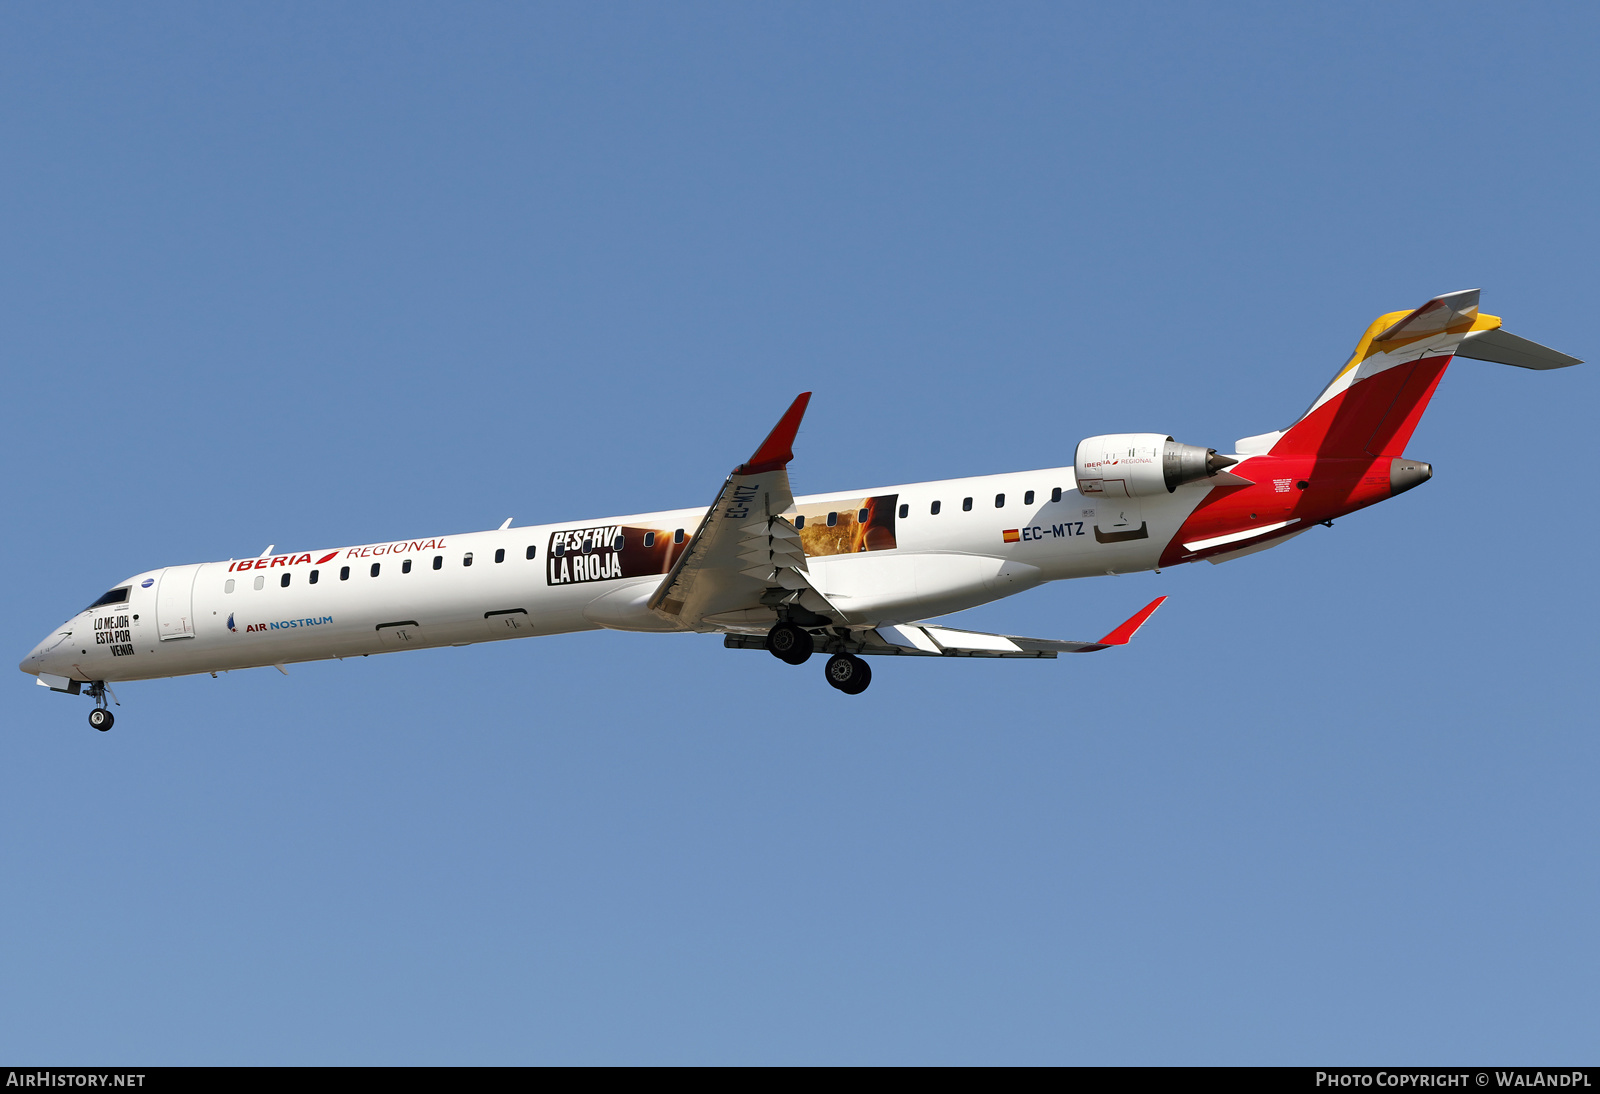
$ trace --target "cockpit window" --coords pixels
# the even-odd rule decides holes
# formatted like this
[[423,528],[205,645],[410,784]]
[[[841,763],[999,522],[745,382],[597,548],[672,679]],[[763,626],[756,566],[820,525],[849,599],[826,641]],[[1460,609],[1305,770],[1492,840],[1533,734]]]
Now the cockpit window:
[[106,605],[127,603],[131,586],[125,586],[109,591],[88,606],[88,610]]

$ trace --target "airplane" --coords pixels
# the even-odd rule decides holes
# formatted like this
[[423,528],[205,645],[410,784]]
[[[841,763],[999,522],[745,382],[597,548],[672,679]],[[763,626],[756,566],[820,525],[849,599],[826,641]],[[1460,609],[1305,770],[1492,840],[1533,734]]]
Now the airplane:
[[1437,296],[1415,310],[1384,314],[1368,325],[1349,360],[1292,426],[1237,441],[1230,455],[1154,433],[1101,434],[1078,443],[1073,466],[793,497],[786,467],[811,393],[800,394],[749,459],[731,471],[710,506],[496,530],[284,553],[151,569],[119,583],[40,642],[18,666],[50,690],[93,697],[92,727],[112,728],[113,683],[292,663],[606,628],[625,631],[720,633],[727,648],[766,651],[793,666],[826,653],[825,680],[841,693],[860,694],[872,680],[866,656],[1048,658],[1124,646],[1167,598],[1157,598],[1097,641],[1061,641],[964,630],[930,620],[1059,580],[1157,569],[1203,560],[1217,564],[1278,546],[1318,525],[1408,491],[1431,478],[1432,466],[1403,452],[1449,363],[1457,356],[1539,370],[1572,366],[1580,360],[1503,331],[1500,318],[1480,313],[1478,289]]

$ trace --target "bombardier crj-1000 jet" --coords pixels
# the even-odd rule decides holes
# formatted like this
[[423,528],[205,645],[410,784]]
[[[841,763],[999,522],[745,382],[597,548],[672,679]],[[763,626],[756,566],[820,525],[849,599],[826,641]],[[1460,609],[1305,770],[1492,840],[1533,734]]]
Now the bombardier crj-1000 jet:
[[792,497],[786,465],[810,393],[798,397],[752,456],[729,475],[710,506],[545,525],[306,551],[154,569],[122,581],[39,643],[19,666],[52,690],[94,697],[93,727],[111,728],[110,683],[394,651],[605,628],[633,631],[721,633],[728,648],[767,651],[793,666],[824,653],[826,681],[844,694],[860,694],[872,679],[865,655],[1048,658],[1124,645],[1161,603],[1156,599],[1098,641],[1062,641],[973,632],[926,621],[1057,580],[1155,569],[1200,560],[1217,563],[1276,546],[1320,524],[1407,491],[1431,477],[1430,464],[1404,456],[1404,448],[1453,356],[1539,369],[1560,368],[1580,361],[1501,330],[1501,319],[1478,313],[1478,290],[1436,297],[1414,311],[1385,314],[1369,325],[1348,361],[1300,419],[1284,430],[1238,440],[1229,456],[1154,433],[1111,434],[1082,440],[1071,467]]

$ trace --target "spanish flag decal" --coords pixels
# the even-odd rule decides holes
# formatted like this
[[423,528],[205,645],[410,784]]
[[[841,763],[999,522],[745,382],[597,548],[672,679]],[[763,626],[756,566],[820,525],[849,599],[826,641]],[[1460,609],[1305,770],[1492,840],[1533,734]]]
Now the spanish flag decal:
[[1018,529],[1011,529],[1007,530],[1003,530],[1003,541],[1006,543],[1012,543],[1020,541],[1020,534]]

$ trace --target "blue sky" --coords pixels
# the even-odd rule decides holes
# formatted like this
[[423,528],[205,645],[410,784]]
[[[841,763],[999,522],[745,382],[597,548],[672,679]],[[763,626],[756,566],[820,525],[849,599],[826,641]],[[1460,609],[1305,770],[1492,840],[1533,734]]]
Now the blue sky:
[[[130,572],[200,560],[706,503],[798,390],[816,391],[791,473],[800,492],[1067,464],[1084,435],[1147,430],[1218,448],[1293,420],[1376,315],[1472,285],[1512,332],[1594,359],[1598,15],[1585,5],[232,5],[60,5],[0,10],[0,350],[6,636],[17,659],[62,618]],[[1240,562],[1053,586],[962,615],[975,628],[1092,638],[1159,593],[1172,599],[1128,649],[1053,662],[885,663],[865,696],[709,637],[589,634],[123,686],[115,731],[89,730],[88,705],[15,678],[0,694],[0,1058],[61,1063],[1423,1063],[1545,1063],[1593,1058],[1600,1026],[1594,636],[1593,365],[1547,374],[1458,362],[1408,449],[1437,470],[1425,488]]]

